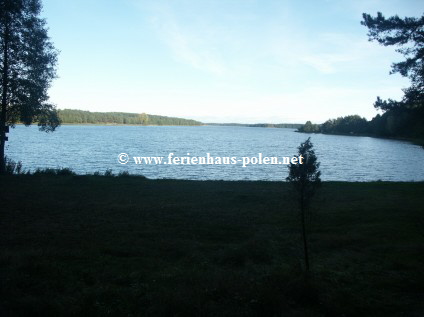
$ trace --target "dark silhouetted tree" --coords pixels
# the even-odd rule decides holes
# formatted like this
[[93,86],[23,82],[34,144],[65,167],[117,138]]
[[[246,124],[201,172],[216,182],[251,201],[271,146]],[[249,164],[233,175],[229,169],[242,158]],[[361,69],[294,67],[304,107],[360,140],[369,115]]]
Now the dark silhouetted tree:
[[400,107],[413,109],[424,107],[424,14],[421,18],[405,17],[403,20],[396,15],[386,19],[379,11],[376,17],[364,13],[361,24],[369,28],[368,36],[370,41],[375,40],[385,46],[391,46],[393,45],[399,47],[396,51],[406,56],[404,61],[392,64],[391,74],[395,73],[399,73],[403,76],[408,77],[411,81],[411,86],[403,90],[405,95],[401,101],[395,101],[390,99],[386,101],[378,97],[374,106],[385,111]]
[[304,256],[305,268],[306,272],[309,272],[310,266],[309,258],[308,235],[306,225],[306,216],[313,196],[321,183],[320,177],[321,173],[319,169],[320,164],[317,160],[310,138],[309,138],[298,147],[298,157],[304,159],[300,160],[303,164],[295,164],[291,163],[289,166],[289,176],[285,179],[292,184],[297,193],[297,197],[300,209],[302,237],[303,241]]
[[6,130],[8,125],[12,125],[21,122],[27,126],[37,121],[41,131],[54,131],[60,123],[55,107],[47,102],[48,98],[47,90],[50,86],[51,80],[56,77],[55,67],[58,53],[53,46],[47,34],[47,29],[45,20],[39,17],[42,6],[40,0],[0,0],[0,93],[1,99],[0,128],[0,174],[5,173],[5,152]]

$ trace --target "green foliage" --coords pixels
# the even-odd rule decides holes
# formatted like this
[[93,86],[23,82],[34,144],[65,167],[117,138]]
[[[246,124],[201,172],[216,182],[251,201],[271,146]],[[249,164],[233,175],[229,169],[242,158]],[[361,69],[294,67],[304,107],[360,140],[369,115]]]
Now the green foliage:
[[302,127],[298,129],[298,132],[313,133],[343,134],[364,134],[368,133],[369,129],[369,124],[367,120],[357,115],[352,115],[344,117],[340,117],[336,119],[330,119],[320,125],[316,124],[312,124],[311,121],[307,121]]
[[127,177],[131,176],[129,172],[127,171],[122,171],[118,173],[118,177]]
[[194,120],[154,115],[149,115],[145,113],[138,114],[136,113],[108,112],[94,112],[69,109],[62,110],[58,110],[58,114],[61,121],[65,124],[120,124],[143,125],[175,125],[190,126],[201,125],[202,123]]
[[4,173],[9,175],[16,174],[23,174],[24,172],[23,168],[22,167],[22,162],[20,161],[16,162],[6,156],[5,156],[5,169],[6,173]]
[[44,169],[38,168],[32,173],[35,175],[44,175],[63,176],[75,176],[76,174],[72,169],[68,168],[46,168]]
[[56,67],[58,51],[54,47],[47,34],[47,28],[45,20],[39,17],[42,7],[40,0],[1,0],[0,5],[0,45],[1,49],[0,60],[0,91],[2,103],[2,109],[6,114],[6,118],[2,118],[4,124],[14,124],[22,121],[26,126],[38,121],[41,130],[52,131],[60,124],[54,106],[45,102],[49,99],[47,92],[51,82],[56,76]]
[[296,164],[292,163],[288,165],[289,170],[289,174],[286,180],[292,184],[300,196],[301,203],[304,207],[308,206],[317,189],[321,183],[319,167],[320,165],[313,149],[313,145],[309,138],[298,147],[298,157],[303,157],[303,164]]
[[404,55],[405,60],[397,63],[392,64],[391,74],[398,73],[410,79],[411,83],[410,87],[403,89],[404,95],[402,101],[396,101],[391,99],[382,100],[379,96],[374,104],[375,108],[385,111],[386,116],[375,118],[371,122],[370,130],[384,136],[395,136],[410,137],[424,139],[424,14],[421,18],[405,17],[403,20],[396,15],[386,19],[379,11],[376,17],[364,13],[361,24],[369,28],[368,36],[370,41],[374,40],[385,46],[397,46],[396,51]]
[[322,133],[337,134],[366,134],[368,131],[368,121],[364,118],[359,117],[361,116],[355,115],[351,115],[344,117],[340,117],[336,119],[331,119],[322,124],[320,129]]
[[422,119],[424,116],[424,108],[420,109],[412,109],[399,107],[393,108],[387,111],[382,115],[378,114],[370,121],[357,115],[352,115],[335,119],[330,119],[322,124],[313,124],[309,121],[304,124],[297,132],[351,135],[367,135],[383,137],[395,137],[420,138],[424,137],[424,127]]
[[112,169],[108,169],[104,172],[104,176],[109,177],[115,176],[113,174],[113,173]]
[[0,174],[6,173],[6,165],[4,152],[5,144],[6,126],[12,126],[19,122],[28,126],[37,121],[41,131],[54,131],[60,124],[55,107],[47,102],[49,98],[47,92],[52,80],[56,77],[56,66],[58,53],[49,39],[45,20],[39,17],[42,7],[40,0],[0,0],[0,100],[1,104],[0,115]]
[[289,176],[285,179],[292,184],[296,191],[300,209],[301,226],[304,254],[305,270],[307,274],[310,268],[309,255],[309,247],[307,226],[306,222],[308,218],[306,214],[312,199],[315,193],[317,188],[321,185],[321,181],[320,177],[321,173],[319,169],[320,164],[317,160],[317,158],[313,149],[313,145],[309,138],[299,146],[298,151],[299,163],[303,158],[303,163],[296,164],[292,163],[288,166],[289,170]]
[[311,123],[311,121],[307,121],[304,125],[298,128],[298,132],[311,133],[317,133],[321,132],[320,125],[314,124]]
[[379,11],[376,17],[364,13],[361,24],[369,28],[368,36],[370,41],[375,40],[382,45],[387,46],[395,46],[399,47],[396,51],[404,55],[405,59],[404,61],[392,64],[392,69],[391,73],[400,73],[402,76],[407,77],[411,80],[411,87],[404,89],[404,97],[402,101],[398,102],[393,100],[383,101],[378,97],[374,107],[387,111],[398,107],[415,108],[420,108],[424,107],[424,14],[421,18],[405,17],[403,20],[396,15],[386,19]]

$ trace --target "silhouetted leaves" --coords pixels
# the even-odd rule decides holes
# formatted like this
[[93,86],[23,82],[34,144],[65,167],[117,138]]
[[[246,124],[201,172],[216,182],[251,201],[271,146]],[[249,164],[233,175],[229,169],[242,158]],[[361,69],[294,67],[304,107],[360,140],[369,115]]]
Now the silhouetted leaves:
[[303,242],[304,256],[305,268],[306,272],[309,272],[309,256],[308,235],[306,225],[306,214],[312,198],[321,183],[319,167],[320,165],[313,149],[313,145],[308,137],[308,139],[298,147],[298,155],[300,163],[296,164],[292,163],[289,166],[289,176],[285,179],[292,184],[296,191],[300,209],[301,223],[301,227]]
[[53,131],[61,124],[53,105],[46,103],[49,98],[47,92],[51,82],[56,76],[56,67],[58,51],[54,47],[47,34],[47,28],[45,20],[39,17],[42,6],[40,0],[0,0],[0,94],[1,98],[0,133],[0,172],[5,173],[5,166],[4,153],[6,125],[13,125],[19,122],[29,125],[37,121],[42,131]]
[[424,107],[424,32],[424,14],[421,18],[407,17],[401,19],[396,15],[389,18],[385,18],[380,11],[375,18],[365,12],[361,24],[369,28],[368,36],[370,41],[375,40],[385,46],[397,46],[396,51],[404,55],[405,59],[404,61],[392,64],[392,69],[391,74],[399,72],[402,76],[407,77],[411,80],[411,86],[403,90],[404,94],[403,100],[399,102],[393,100],[383,101],[378,97],[374,106],[385,111],[398,107],[416,108],[420,108]]
[[301,198],[306,207],[315,193],[321,182],[320,175],[322,174],[319,170],[320,163],[318,162],[317,158],[313,149],[313,145],[309,137],[306,141],[301,144],[298,148],[298,157],[303,157],[303,164],[295,164],[291,163],[288,167],[289,167],[289,176],[285,179],[291,183],[292,183],[297,192],[301,195]]

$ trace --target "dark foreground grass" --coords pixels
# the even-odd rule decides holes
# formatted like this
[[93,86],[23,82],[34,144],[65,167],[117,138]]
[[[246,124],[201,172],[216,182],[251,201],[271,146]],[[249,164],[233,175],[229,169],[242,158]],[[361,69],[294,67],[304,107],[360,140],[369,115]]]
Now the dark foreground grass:
[[24,175],[0,177],[0,316],[424,316],[424,183],[324,183],[315,202],[311,224],[312,276],[306,281],[302,274],[302,257],[297,209],[292,200],[289,184],[273,182],[244,182],[149,180],[133,177],[120,177]]

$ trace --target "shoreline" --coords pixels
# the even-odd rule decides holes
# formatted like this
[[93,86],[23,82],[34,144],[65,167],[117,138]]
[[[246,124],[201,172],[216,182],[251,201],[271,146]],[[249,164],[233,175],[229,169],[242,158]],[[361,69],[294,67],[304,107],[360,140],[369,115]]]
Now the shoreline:
[[[33,170],[29,175],[26,170],[20,174],[14,174],[0,175],[0,180],[2,177],[31,178],[29,177],[49,178],[51,177],[64,178],[68,177],[76,179],[105,179],[116,180],[117,183],[121,180],[130,179],[134,181],[149,182],[189,183],[198,183],[202,184],[209,183],[213,184],[218,183],[227,183],[232,185],[241,184],[281,184],[288,187],[290,183],[284,180],[246,180],[248,179],[236,180],[208,179],[189,179],[167,178],[149,178],[141,174],[103,174],[100,172],[96,172],[84,174],[76,174],[72,169],[66,168],[45,168],[37,172],[37,169]],[[405,181],[399,180],[376,180],[354,181],[330,180],[322,180],[321,183],[329,185],[340,184],[354,184],[358,185],[381,184],[389,184],[393,185],[400,184],[419,184],[424,183],[424,179],[422,180],[409,180]]]
[[293,131],[297,133],[309,134],[313,134],[332,135],[341,136],[362,137],[367,137],[380,139],[391,140],[404,141],[420,146],[424,148],[424,139],[415,138],[399,137],[382,136],[370,134],[357,134],[337,133],[331,133],[311,132],[306,132],[295,130],[297,131]]
[[[57,128],[60,128],[60,126],[69,126],[73,125],[80,126],[130,126],[151,127],[149,126],[162,127],[170,126],[175,127],[175,126],[188,127],[200,127],[204,126],[219,127],[239,127],[260,128],[264,128],[287,129],[297,129],[295,128],[286,127],[264,126],[252,126],[249,124],[237,124],[233,125],[221,124],[211,124],[187,125],[154,125],[128,124],[106,123],[61,123],[61,125]],[[16,123],[15,126],[25,126],[24,124],[20,123]],[[31,125],[37,126],[36,122],[34,124]]]

